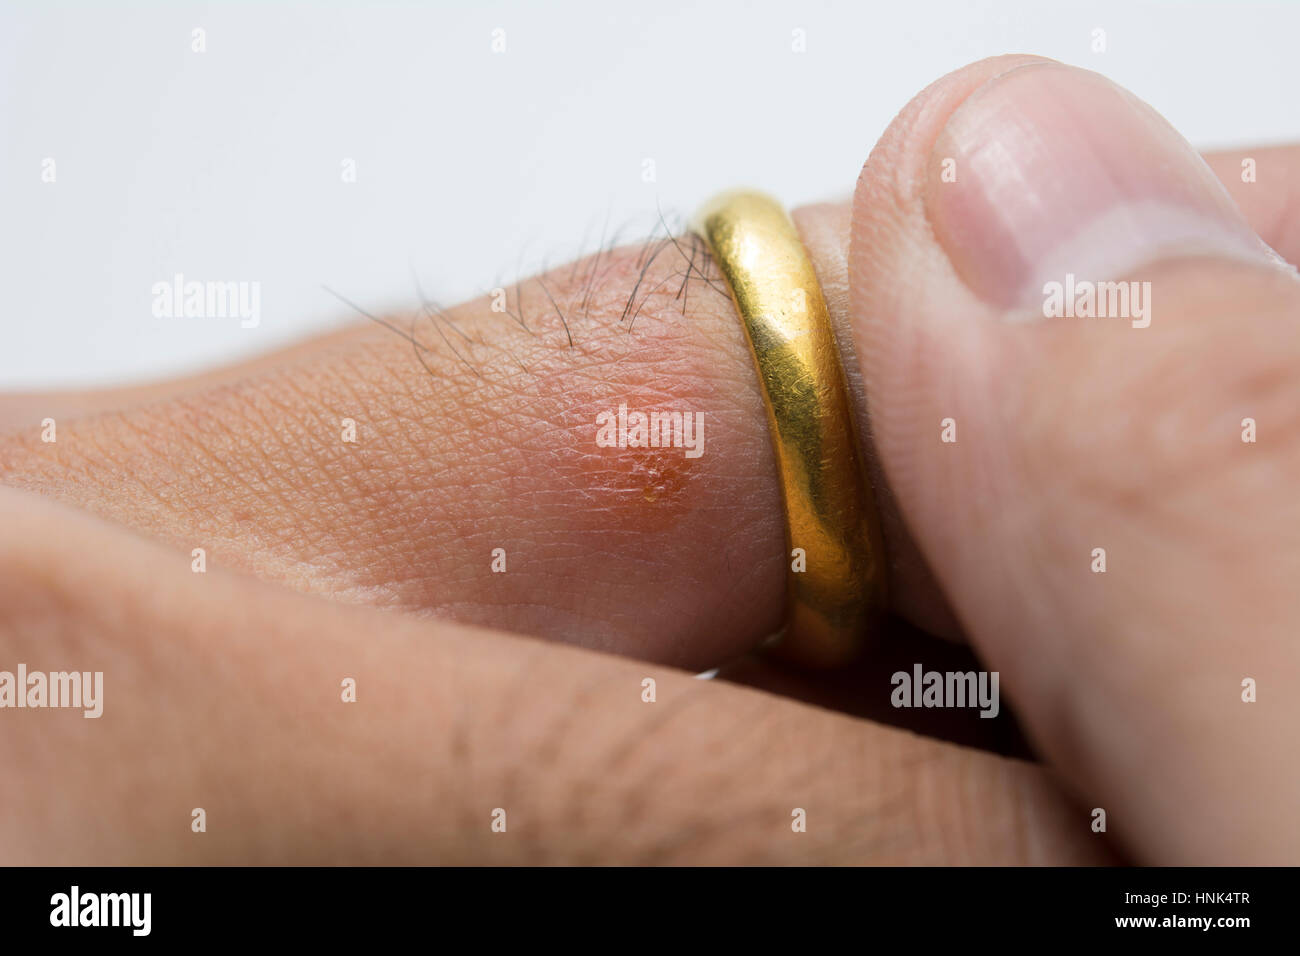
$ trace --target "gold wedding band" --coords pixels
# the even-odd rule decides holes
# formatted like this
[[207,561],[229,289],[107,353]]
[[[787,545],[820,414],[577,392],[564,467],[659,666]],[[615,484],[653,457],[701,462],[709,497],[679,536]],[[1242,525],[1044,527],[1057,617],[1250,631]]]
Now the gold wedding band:
[[743,324],[762,388],[784,502],[788,568],[786,621],[775,648],[779,654],[804,665],[827,666],[842,663],[854,654],[885,600],[886,572],[877,514],[856,435],[851,401],[830,318],[814,268],[790,217],[778,203],[757,192],[737,191],[718,196],[699,211],[691,227],[706,242],[726,279]]

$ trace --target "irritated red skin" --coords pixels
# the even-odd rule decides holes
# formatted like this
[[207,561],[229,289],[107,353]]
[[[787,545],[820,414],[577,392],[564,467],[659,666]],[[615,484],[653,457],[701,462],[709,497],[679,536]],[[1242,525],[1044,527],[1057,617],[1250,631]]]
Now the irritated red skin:
[[[670,244],[652,258],[639,246],[607,252],[508,289],[503,313],[491,295],[447,311],[443,319],[394,317],[420,346],[373,322],[230,374],[212,374],[181,389],[152,389],[119,398],[126,410],[59,414],[57,443],[39,441],[40,399],[25,401],[26,416],[0,444],[0,483],[47,493],[167,541],[182,550],[205,547],[209,561],[343,601],[386,605],[697,668],[710,667],[754,645],[780,624],[784,567],[780,501],[757,381],[730,300],[695,276],[680,296],[687,253]],[[624,403],[630,410],[704,412],[705,451],[693,459],[680,448],[603,448],[596,443],[597,416]],[[357,442],[340,440],[345,418],[356,422]],[[492,572],[494,549],[505,550],[506,573]]]

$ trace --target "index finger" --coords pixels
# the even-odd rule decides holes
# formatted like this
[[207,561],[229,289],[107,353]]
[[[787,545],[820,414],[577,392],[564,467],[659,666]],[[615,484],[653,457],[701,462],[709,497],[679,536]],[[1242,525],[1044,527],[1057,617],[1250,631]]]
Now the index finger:
[[[0,842],[7,864],[708,863],[1098,863],[1111,859],[1088,814],[1069,805],[1040,767],[918,737],[738,687],[596,653],[504,634],[329,604],[216,569],[197,575],[172,552],[84,514],[13,491],[0,491],[0,644],[8,660],[102,674],[102,717],[27,709],[5,721],[0,750],[7,772],[0,776]],[[205,831],[191,828],[202,809]]]

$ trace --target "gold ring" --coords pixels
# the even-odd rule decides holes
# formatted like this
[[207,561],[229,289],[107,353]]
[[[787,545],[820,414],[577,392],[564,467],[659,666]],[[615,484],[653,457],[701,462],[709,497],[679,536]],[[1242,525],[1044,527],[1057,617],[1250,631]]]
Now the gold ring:
[[784,501],[788,559],[786,620],[775,649],[785,658],[810,666],[829,666],[844,662],[856,652],[885,600],[886,570],[876,508],[857,441],[850,395],[830,319],[817,276],[792,220],[778,203],[758,192],[734,191],[717,197],[700,209],[691,227],[707,244],[727,281],[745,330],[762,389]]

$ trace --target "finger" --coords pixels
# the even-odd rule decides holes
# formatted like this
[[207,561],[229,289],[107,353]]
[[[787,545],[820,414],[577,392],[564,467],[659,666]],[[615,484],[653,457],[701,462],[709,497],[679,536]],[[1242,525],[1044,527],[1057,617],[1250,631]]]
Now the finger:
[[0,431],[25,432],[48,416],[58,420],[122,413],[153,403],[161,403],[181,396],[239,384],[250,377],[271,372],[282,366],[297,362],[332,345],[346,342],[353,332],[342,330],[317,336],[312,340],[284,347],[256,357],[194,374],[151,382],[88,388],[68,388],[42,391],[0,392]]
[[1300,144],[1218,151],[1205,154],[1206,162],[1219,178],[1251,226],[1266,243],[1291,264],[1300,263]]
[[[334,346],[347,347],[355,333],[335,333],[230,366],[182,379],[124,387],[0,396],[0,428],[27,429],[47,417],[63,419],[124,411],[241,382],[288,365],[310,360],[312,356]],[[1300,262],[1300,223],[1295,196],[1300,194],[1300,146],[1257,147],[1204,154],[1259,236],[1291,262]],[[873,476],[891,563],[891,602],[895,612],[929,633],[958,639],[960,629],[928,566],[902,520],[878,459],[868,440],[866,460]],[[859,380],[848,327],[848,287],[847,266],[851,202],[815,204],[794,211],[802,237],[813,256],[833,316],[841,331],[841,346],[850,352],[844,363],[852,379]],[[653,317],[658,312],[652,295],[648,312]],[[516,626],[532,626],[532,620],[517,620]],[[738,634],[738,647],[749,638]]]
[[[287,365],[304,362],[328,348],[347,347],[355,332],[334,333],[229,366],[175,380],[121,387],[39,393],[0,395],[0,428],[22,429],[49,416],[60,419],[117,413],[245,381]],[[1206,159],[1262,238],[1291,262],[1300,261],[1300,216],[1293,215],[1293,194],[1300,192],[1300,148],[1292,146],[1261,147],[1205,154]],[[866,460],[872,475],[889,551],[892,585],[890,596],[894,612],[929,633],[957,639],[960,630],[930,570],[900,516],[879,461],[868,440]],[[851,202],[814,204],[794,210],[794,218],[814,261],[846,354],[845,366],[858,392],[862,391],[848,325],[848,284],[847,267]],[[702,267],[692,280],[698,283],[703,277]],[[520,620],[518,626],[532,626],[530,621]]]
[[[794,210],[793,217],[805,245],[813,259],[833,325],[850,392],[857,397],[865,463],[871,482],[874,502],[880,521],[888,569],[888,600],[894,613],[927,633],[955,641],[961,640],[960,627],[928,564],[906,524],[875,446],[852,325],[848,264],[852,203],[819,203]],[[878,649],[871,653],[874,660],[881,656]]]
[[[1300,264],[1300,146],[1252,147],[1203,155],[1259,236],[1286,260]],[[889,546],[891,573],[891,602],[896,612],[928,633],[959,640],[960,627],[902,517],[868,433],[866,437],[867,457]],[[793,213],[805,243],[811,252],[846,356],[845,366],[858,394],[865,395],[854,352],[849,311],[848,259],[852,202],[807,205]]]
[[[739,323],[717,277],[704,272],[704,253],[661,238],[647,245],[610,250],[446,312],[431,306],[415,315],[386,316],[233,377],[222,373],[174,395],[114,412],[58,422],[56,443],[42,442],[38,418],[0,450],[0,481],[59,498],[152,535],[188,552],[202,547],[211,566],[234,567],[310,593],[447,617],[703,668],[751,647],[781,625],[784,564],[781,507],[763,409]],[[597,418],[622,406],[635,413],[677,412],[681,422],[703,415],[705,430],[671,448],[603,447]]]
[[[195,575],[174,553],[78,512],[13,491],[0,492],[0,645],[6,659],[42,669],[102,672],[99,719],[46,708],[7,712],[0,740],[3,862],[7,864],[670,863],[1072,863],[1109,861],[1103,842],[1033,765],[930,741],[729,685],[539,641],[328,604],[219,570]],[[791,830],[801,809],[806,830]],[[348,679],[356,701],[343,702]]]
[[[938,81],[900,115],[866,162],[855,196],[850,271],[852,309],[877,449],[906,518],[973,643],[1001,678],[1030,735],[1087,806],[1100,808],[1140,859],[1170,862],[1295,861],[1300,851],[1290,820],[1300,783],[1286,740],[1297,721],[1300,517],[1293,490],[1300,467],[1294,416],[1300,360],[1300,283],[1266,256],[1236,207],[1199,157],[1151,109],[1097,75],[1049,62],[1017,58],[981,62]],[[1141,281],[1150,318],[1045,318],[1046,291],[1069,276],[1091,281]],[[1259,421],[1263,439],[1242,441],[1244,418]],[[1271,692],[1243,703],[1247,677]]]
[[[242,569],[279,584],[353,603],[376,604],[567,641],[695,668],[711,667],[752,648],[780,627],[787,563],[780,492],[757,379],[738,318],[722,280],[697,240],[659,238],[645,245],[609,250],[457,308],[390,317],[236,369],[223,370],[163,392],[155,387],[115,396],[121,407],[70,418],[27,400],[27,425],[0,445],[0,482],[49,495],[138,529],[189,553],[202,548],[208,564]],[[605,447],[598,443],[599,418],[623,407],[634,413],[667,412],[704,420],[695,448]],[[906,541],[887,538],[899,610],[924,626],[938,619],[910,595],[935,593],[909,584],[925,567],[908,563]],[[844,241],[836,247],[811,244],[825,274],[843,274]],[[41,421],[56,418],[56,441],[46,441]],[[886,535],[902,535],[886,501]],[[800,217],[807,232],[817,217]]]

